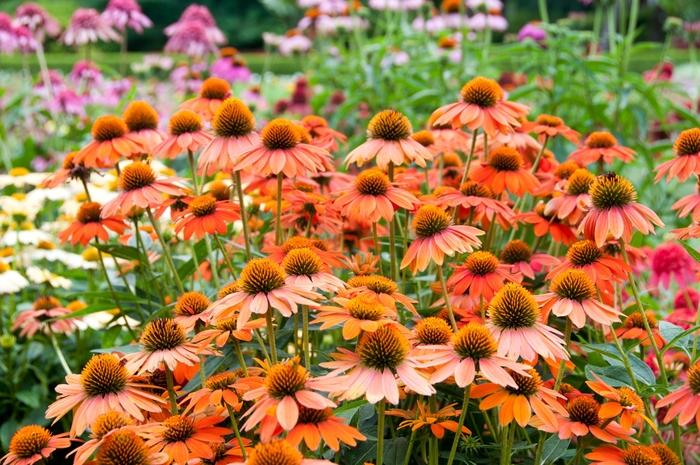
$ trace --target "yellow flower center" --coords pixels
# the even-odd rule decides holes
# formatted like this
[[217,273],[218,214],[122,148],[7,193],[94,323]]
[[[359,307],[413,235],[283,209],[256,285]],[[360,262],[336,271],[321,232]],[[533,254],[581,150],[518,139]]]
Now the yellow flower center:
[[363,276],[356,276],[348,280],[348,286],[352,288],[359,287],[364,287],[378,294],[392,294],[398,291],[398,287],[396,283],[388,278],[380,275],[367,275]]
[[286,441],[282,440],[273,440],[267,443],[259,443],[249,454],[246,464],[249,465],[301,465],[303,458],[302,454],[290,444]]
[[322,266],[322,262],[318,255],[308,248],[298,248],[290,251],[283,260],[282,265],[285,272],[289,275],[296,276],[305,275],[309,276],[320,272]]
[[102,142],[111,140],[125,135],[128,130],[126,123],[119,117],[112,115],[105,115],[99,117],[94,121],[91,132],[95,141]]
[[222,181],[217,181],[212,182],[209,186],[208,193],[214,197],[218,201],[229,200],[230,196],[231,187]]
[[532,256],[532,251],[529,245],[523,241],[517,239],[507,243],[501,252],[500,259],[505,263],[510,264],[514,264],[522,262],[529,262]]
[[210,305],[210,301],[205,294],[195,291],[191,291],[183,294],[179,297],[174,308],[174,312],[176,315],[187,316],[200,314]]
[[286,241],[282,246],[282,250],[285,254],[294,249],[301,248],[310,248],[314,247],[318,248],[322,250],[326,250],[326,246],[322,241],[315,239],[311,239],[301,236],[293,236]]
[[202,217],[210,215],[215,213],[216,209],[216,198],[209,194],[205,194],[194,198],[189,202],[189,208],[195,217]]
[[151,352],[166,350],[171,350],[183,344],[186,340],[185,332],[182,326],[174,320],[162,318],[154,320],[148,323],[143,332],[140,341],[146,351]]
[[233,331],[237,329],[237,319],[235,318],[225,318],[227,319],[218,320],[216,323],[216,327],[218,330],[225,331]]
[[600,404],[590,396],[582,395],[583,396],[576,397],[568,402],[566,408],[572,421],[582,423],[588,426],[597,426],[600,422],[599,412],[600,408]]
[[423,205],[417,212],[413,220],[413,226],[417,236],[424,238],[430,237],[439,233],[445,230],[450,226],[451,222],[450,216],[442,209],[433,205]]
[[328,127],[328,123],[326,119],[320,116],[316,115],[307,115],[302,118],[301,123],[304,126],[308,128]]
[[581,168],[572,173],[568,179],[567,189],[567,193],[571,195],[578,195],[585,194],[589,192],[590,187],[596,178],[591,172],[584,168]]
[[692,392],[696,395],[700,394],[700,361],[689,368],[687,374],[688,382]]
[[299,419],[298,423],[307,424],[317,424],[322,422],[326,420],[331,417],[333,413],[332,409],[328,408],[322,409],[313,409],[306,407],[302,405],[299,405]]
[[[645,329],[644,321],[641,312],[635,311],[629,315],[625,320],[625,328],[636,328]],[[648,309],[645,313],[649,326],[653,329],[657,328],[657,320],[653,312]]]
[[566,161],[557,166],[554,172],[555,176],[560,179],[568,179],[574,172],[580,168],[580,167],[576,162],[572,161]]
[[700,128],[693,128],[681,132],[675,142],[673,147],[675,152],[678,156],[688,156],[700,153]]
[[650,446],[630,446],[623,452],[622,460],[625,465],[663,465],[659,457]]
[[594,263],[602,257],[602,252],[593,241],[587,240],[581,240],[572,244],[567,252],[567,258],[575,267],[583,267]]
[[71,170],[75,168],[74,159],[75,156],[77,152],[69,152],[65,157],[62,163],[62,168],[66,170]]
[[171,135],[178,136],[187,133],[193,133],[202,130],[203,126],[201,117],[196,113],[190,110],[181,110],[172,115],[168,128]]
[[533,295],[523,287],[516,283],[507,283],[495,294],[488,307],[488,313],[493,323],[498,327],[503,328],[514,329],[534,326],[540,314],[539,307]]
[[133,420],[127,415],[119,411],[109,411],[98,416],[91,428],[93,436],[100,439],[110,432],[116,429],[133,424]]
[[433,135],[431,131],[426,130],[422,130],[415,133],[411,136],[412,138],[423,146],[428,147],[434,144],[435,140]]
[[280,399],[286,396],[292,396],[297,392],[304,389],[309,376],[308,372],[304,367],[299,364],[298,357],[272,365],[266,375],[264,383],[266,389],[270,396]]
[[589,191],[593,205],[596,209],[605,210],[617,207],[623,207],[636,200],[637,194],[632,184],[626,179],[613,173],[598,176],[591,185]]
[[14,167],[16,168],[11,168],[8,173],[10,176],[15,177],[21,177],[26,175],[30,173],[30,172],[27,168],[23,167]]
[[159,121],[159,116],[155,109],[148,103],[144,101],[138,100],[130,103],[126,108],[123,115],[123,118],[127,126],[130,131],[151,130],[157,129]]
[[203,82],[200,88],[199,94],[201,98],[223,100],[230,92],[230,85],[226,80],[215,77],[210,77]]
[[129,191],[139,189],[150,185],[156,180],[156,175],[150,165],[140,161],[136,161],[123,168],[119,180],[119,188],[123,191]]
[[0,260],[0,274],[4,273],[10,270],[10,266],[5,262],[6,261]]
[[494,80],[479,76],[466,83],[462,88],[460,93],[462,98],[465,103],[473,104],[483,108],[487,108],[495,106],[497,102],[503,99],[504,94],[500,85]]
[[536,370],[532,369],[526,371],[531,377],[527,377],[511,371],[509,371],[510,376],[512,377],[518,387],[514,388],[510,386],[506,387],[506,390],[517,395],[522,395],[526,397],[530,397],[536,394],[539,390],[543,383],[539,374]]
[[195,433],[194,420],[186,416],[175,415],[163,420],[162,424],[165,428],[162,435],[167,442],[183,442],[190,438]]
[[284,286],[285,274],[281,266],[267,258],[253,259],[245,266],[241,273],[239,284],[241,290],[249,294],[267,293]]
[[590,277],[583,271],[576,269],[571,269],[563,272],[554,278],[549,288],[560,297],[581,302],[585,300],[593,298],[596,294],[596,288]]
[[60,301],[56,298],[52,296],[41,296],[37,298],[33,304],[33,310],[50,310],[61,306]]
[[471,196],[485,198],[493,198],[493,192],[486,186],[482,184],[478,183],[474,181],[467,181],[460,186],[460,191],[463,195],[467,196]]
[[301,142],[301,135],[294,123],[286,119],[278,118],[271,121],[265,126],[261,132],[261,138],[265,147],[271,150],[282,150],[291,149]]
[[355,179],[355,185],[358,192],[363,195],[380,196],[386,194],[391,184],[387,175],[380,170],[375,168],[362,171]]
[[407,338],[392,326],[384,326],[374,332],[368,333],[364,333],[357,345],[356,350],[363,364],[368,367],[381,371],[388,368],[393,370],[403,362],[408,354],[410,346]]
[[101,213],[101,205],[97,202],[84,202],[80,207],[76,216],[77,219],[80,223],[85,224],[95,222],[99,222],[101,219],[100,215]]
[[466,257],[465,266],[472,274],[483,276],[495,272],[499,264],[498,258],[489,252],[485,251],[477,251]]
[[134,431],[128,430],[120,430],[106,437],[98,451],[96,457],[96,463],[103,465],[148,465],[150,462],[149,457],[150,453],[146,447],[144,442]]
[[46,447],[51,438],[51,434],[47,429],[37,425],[28,425],[18,430],[12,437],[9,447],[9,451],[21,459],[29,459],[34,455],[40,453],[42,449]]
[[220,299],[226,296],[239,291],[240,289],[238,281],[233,281],[223,286],[219,291],[216,298]]
[[642,400],[636,392],[631,389],[627,387],[621,387],[616,390],[620,397],[619,403],[625,407],[631,407],[635,411],[640,413],[644,413],[644,405]]
[[369,138],[393,141],[407,139],[412,134],[412,125],[406,116],[402,113],[392,109],[388,109],[380,112],[373,116],[368,125],[367,134]]
[[88,396],[93,397],[119,393],[123,391],[128,380],[128,372],[116,356],[109,354],[100,354],[92,357],[87,363],[81,372],[81,383]]
[[484,325],[472,322],[464,326],[452,337],[452,341],[455,352],[463,359],[468,358],[478,361],[478,360],[491,357],[497,352],[498,346],[491,333]]
[[506,146],[501,146],[491,151],[488,161],[489,165],[498,171],[516,171],[522,168],[523,164],[523,159],[519,152],[514,148]]
[[674,451],[666,445],[661,443],[657,443],[650,446],[652,450],[660,460],[660,464],[654,464],[657,465],[681,465],[681,461]]
[[448,323],[444,319],[437,317],[428,317],[419,321],[416,325],[414,331],[416,337],[421,344],[432,345],[440,345],[447,344],[453,335],[452,331]]
[[549,127],[558,127],[564,125],[564,123],[562,119],[558,117],[552,115],[546,114],[540,114],[536,119],[537,124]]
[[375,298],[369,296],[361,295],[349,300],[346,305],[346,308],[352,317],[361,320],[379,321],[386,311],[384,306]]
[[228,98],[221,103],[212,121],[212,126],[217,136],[224,137],[237,137],[246,135],[252,132],[255,127],[255,117],[248,107],[240,99],[234,98]]
[[592,132],[587,138],[585,142],[586,146],[590,148],[609,148],[615,146],[617,142],[616,138],[610,133],[606,131],[600,131],[596,132]]
[[229,389],[236,382],[239,377],[237,373],[230,371],[225,371],[227,372],[218,373],[209,377],[205,382],[205,387],[213,391],[218,390],[224,390]]

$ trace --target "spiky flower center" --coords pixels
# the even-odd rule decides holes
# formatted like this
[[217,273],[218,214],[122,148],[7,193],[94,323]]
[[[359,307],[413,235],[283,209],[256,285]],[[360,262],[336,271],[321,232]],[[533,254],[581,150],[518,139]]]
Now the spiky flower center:
[[304,389],[306,381],[308,380],[309,374],[307,370],[299,364],[298,359],[290,359],[271,366],[265,378],[264,384],[269,395],[277,399],[280,399],[286,396],[292,396],[297,392]]
[[150,463],[148,451],[143,440],[133,431],[125,429],[113,433],[105,438],[96,455],[96,463],[103,465],[147,465]]
[[51,438],[51,434],[47,429],[37,425],[28,425],[18,430],[13,436],[10,442],[9,451],[21,459],[28,459],[35,455],[40,453],[48,444]]
[[533,295],[523,287],[516,283],[507,283],[495,294],[488,307],[488,313],[492,321],[497,327],[511,329],[530,327],[534,326],[540,314],[539,307]]
[[322,241],[315,239],[311,239],[301,236],[293,236],[286,241],[282,246],[282,250],[285,254],[294,249],[299,248],[310,248],[315,247],[321,250],[326,250],[326,246]]
[[593,298],[596,294],[596,289],[592,280],[584,271],[576,269],[571,269],[563,272],[554,278],[549,288],[561,298],[573,300],[579,302]]
[[609,148],[615,146],[617,142],[616,138],[610,133],[606,131],[597,131],[591,133],[587,138],[585,142],[586,146],[590,148]]
[[390,279],[380,275],[365,275],[363,276],[356,276],[348,280],[348,286],[352,288],[357,287],[365,287],[369,290],[379,294],[392,294],[398,291],[398,287],[396,283]]
[[666,445],[661,443],[657,443],[650,446],[650,447],[660,460],[660,465],[681,465],[681,461],[674,451]]
[[119,393],[123,391],[128,380],[128,372],[116,356],[109,354],[100,354],[92,357],[87,363],[81,372],[80,380],[83,388],[88,396],[93,397]]
[[117,116],[111,115],[105,115],[97,118],[94,122],[92,128],[92,135],[95,141],[102,142],[108,141],[125,135],[128,131],[127,125],[122,119]]
[[183,294],[178,298],[173,312],[178,315],[184,316],[197,315],[203,312],[210,305],[210,301],[205,294],[195,291],[191,291]]
[[476,361],[490,357],[497,352],[497,344],[489,330],[484,325],[472,322],[461,328],[452,338],[453,346],[456,353],[463,359],[468,358]]
[[210,215],[215,213],[216,209],[216,198],[209,194],[205,194],[194,198],[189,202],[189,208],[192,213],[195,217],[202,217]]
[[[634,328],[645,329],[644,320],[642,315],[640,311],[635,311],[629,315],[625,320],[625,328]],[[648,310],[644,312],[646,317],[650,328],[654,329],[658,326],[656,317],[652,311]]]
[[590,187],[595,180],[595,176],[591,172],[584,168],[575,170],[568,179],[567,189],[567,193],[571,195],[577,195],[588,194]]
[[345,307],[352,317],[360,320],[379,321],[386,312],[385,308],[377,299],[370,296],[360,295],[351,299],[347,302]]
[[622,460],[625,465],[663,465],[659,457],[650,446],[630,446],[623,452]]
[[318,255],[308,248],[300,248],[290,251],[283,260],[282,265],[285,272],[289,275],[296,276],[305,275],[310,276],[320,272],[322,266],[322,262]]
[[227,371],[213,375],[206,379],[205,384],[206,388],[213,391],[218,390],[225,390],[230,388],[238,379],[238,376],[235,372]]
[[644,412],[644,405],[642,400],[636,392],[631,389],[627,387],[621,387],[616,390],[619,396],[619,402],[623,407],[632,408],[637,412]]
[[326,420],[331,417],[333,413],[332,409],[328,408],[322,409],[313,409],[299,404],[299,423],[308,424],[317,424],[322,422]]
[[692,392],[696,395],[700,394],[700,361],[689,368],[687,372],[687,376],[688,382]]
[[50,310],[61,306],[60,301],[56,298],[52,296],[41,296],[35,300],[32,306],[34,310]]
[[539,374],[536,370],[532,369],[526,372],[531,376],[527,377],[512,371],[509,371],[510,376],[512,377],[518,387],[514,388],[510,386],[506,386],[506,390],[517,395],[522,395],[526,397],[530,397],[536,394],[539,390],[543,383]]
[[174,415],[162,421],[163,428],[165,428],[162,434],[166,442],[183,442],[192,437],[195,432],[194,420],[189,417],[180,415]]
[[677,156],[685,156],[696,155],[700,153],[700,128],[693,128],[681,132],[675,142],[673,147]]
[[623,207],[636,200],[637,194],[632,184],[626,179],[613,173],[599,176],[595,180],[591,185],[589,191],[593,205],[596,209],[605,210],[617,207]]
[[80,207],[76,216],[77,220],[82,224],[86,224],[94,222],[99,222],[101,218],[100,216],[101,212],[101,205],[97,202],[84,202]]
[[91,428],[93,436],[100,439],[110,432],[119,428],[133,424],[133,420],[127,415],[119,411],[109,411],[98,416]]
[[373,116],[368,125],[367,134],[369,138],[386,140],[391,141],[396,141],[406,139],[412,134],[412,125],[406,116],[402,113],[392,109],[388,109],[380,112]]
[[484,276],[494,272],[498,269],[499,262],[498,258],[491,253],[486,251],[477,251],[466,257],[465,266],[473,275]]
[[452,331],[448,323],[444,319],[437,317],[428,317],[419,321],[414,328],[415,336],[421,344],[432,345],[440,345],[447,344],[453,335]]
[[502,146],[493,150],[489,155],[488,164],[498,171],[518,171],[523,165],[523,159],[519,152],[514,148],[506,146]]
[[226,296],[239,291],[240,289],[239,282],[237,281],[233,281],[223,286],[219,291],[216,298],[220,299]]
[[69,152],[65,157],[62,163],[62,168],[65,170],[73,170],[75,167],[74,159],[77,152]]
[[212,121],[212,126],[217,136],[222,137],[238,137],[246,135],[252,132],[255,127],[255,117],[248,107],[240,99],[234,98],[228,98],[221,103]]
[[377,168],[362,171],[355,179],[355,185],[358,192],[363,195],[380,196],[386,194],[391,184],[387,175]]
[[424,238],[430,237],[439,233],[445,230],[450,226],[451,222],[450,216],[442,209],[434,205],[423,205],[417,212],[413,220],[413,226],[417,236]]
[[557,166],[554,172],[555,176],[560,179],[568,179],[574,172],[580,168],[580,167],[576,162],[572,161],[566,161]]
[[462,99],[465,103],[473,104],[483,108],[487,108],[495,106],[497,102],[503,99],[504,93],[500,85],[494,80],[479,76],[471,80],[464,85],[460,92]]
[[167,319],[163,318],[154,320],[148,323],[143,332],[140,341],[146,351],[151,352],[166,350],[171,350],[183,344],[186,340],[185,330],[179,323],[171,319]]
[[159,121],[158,113],[156,111],[150,104],[144,101],[138,100],[130,103],[126,108],[123,115],[123,118],[127,126],[130,131],[153,130],[157,129]]
[[570,400],[567,404],[566,408],[569,414],[571,421],[583,423],[588,426],[597,426],[600,422],[599,411],[601,406],[596,400],[589,396],[583,395]]
[[246,465],[301,465],[303,458],[302,454],[289,443],[283,440],[275,440],[265,443],[259,443],[250,453]]
[[428,130],[421,130],[411,135],[412,139],[416,141],[425,147],[429,147],[435,143],[435,139],[432,133]]
[[583,267],[594,263],[602,257],[602,252],[592,240],[581,240],[572,244],[567,252],[567,258],[575,267]]
[[245,266],[241,273],[239,284],[241,290],[249,294],[267,293],[284,286],[285,275],[284,271],[280,265],[267,258],[253,259]]
[[231,187],[222,181],[217,181],[212,182],[209,186],[208,193],[211,195],[218,201],[228,200],[230,197]]
[[136,161],[123,168],[119,180],[119,188],[123,191],[130,191],[142,188],[150,185],[156,180],[156,175],[150,165],[140,161]]
[[559,117],[547,114],[540,114],[535,121],[537,124],[549,127],[558,127],[564,125],[564,121]]
[[374,332],[364,334],[357,345],[356,350],[363,364],[367,367],[382,371],[387,368],[393,370],[403,362],[408,354],[410,348],[408,339],[393,326],[384,326]]
[[209,77],[201,85],[199,94],[203,98],[221,100],[225,99],[230,92],[230,85],[226,80],[215,77]]
[[529,262],[532,256],[532,251],[529,245],[523,241],[518,239],[508,242],[501,252],[500,259],[505,263],[510,264],[514,264],[522,262]]
[[463,195],[467,196],[471,196],[485,198],[493,198],[493,192],[486,186],[482,184],[478,183],[474,181],[467,181],[460,186],[460,191]]
[[196,113],[190,110],[181,110],[172,115],[168,126],[170,134],[177,136],[189,133],[193,133],[202,130],[203,126],[201,117]]
[[304,126],[311,129],[318,128],[328,127],[328,123],[326,119],[320,116],[316,115],[307,115],[302,118],[301,123]]
[[291,149],[301,142],[301,135],[294,123],[286,119],[278,118],[271,121],[264,127],[261,133],[261,138],[265,147],[271,150],[282,150]]
[[216,329],[223,331],[229,331],[231,332],[237,330],[237,318],[227,318],[225,319],[221,319],[216,322]]

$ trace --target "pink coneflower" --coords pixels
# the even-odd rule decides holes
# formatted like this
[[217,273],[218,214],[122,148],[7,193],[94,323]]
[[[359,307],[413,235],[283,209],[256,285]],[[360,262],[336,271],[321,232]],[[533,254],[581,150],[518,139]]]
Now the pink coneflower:
[[694,193],[684,196],[673,204],[672,209],[677,211],[678,218],[682,218],[690,215],[692,220],[695,222],[700,221],[700,180]]
[[182,153],[188,151],[193,153],[199,150],[211,142],[213,136],[204,130],[202,119],[198,114],[190,110],[180,110],[171,116],[168,126],[168,135],[162,143],[156,146],[153,150],[153,155],[160,158],[164,158],[173,159]]
[[535,121],[523,123],[523,131],[532,132],[538,134],[540,142],[543,142],[545,138],[552,138],[560,135],[573,144],[578,144],[579,140],[579,133],[567,126],[561,118],[547,114],[539,114],[535,120]]
[[700,428],[700,362],[697,362],[687,370],[687,381],[680,387],[658,401],[656,405],[658,408],[669,407],[668,411],[663,419],[664,423],[668,423],[675,418],[678,418],[679,424],[683,426],[688,424],[695,420],[696,425]]
[[55,450],[70,447],[71,441],[68,437],[68,433],[64,433],[56,435],[52,435],[48,429],[38,425],[28,425],[17,430],[13,435],[10,441],[8,453],[0,459],[0,463],[4,465],[32,465],[37,462],[45,462]]
[[333,354],[334,361],[320,363],[323,367],[332,369],[331,375],[348,372],[337,393],[340,400],[350,400],[365,395],[369,403],[376,403],[385,399],[392,404],[399,404],[399,381],[417,394],[430,396],[436,391],[423,373],[419,369],[418,353],[411,347],[408,339],[396,325],[386,325],[373,332],[363,334],[357,344],[355,352],[340,347],[338,352]]
[[566,405],[566,414],[558,417],[556,427],[545,424],[541,429],[548,432],[557,433],[560,439],[582,438],[590,435],[602,441],[615,444],[619,441],[634,441],[630,436],[636,432],[631,428],[625,428],[615,421],[608,421],[600,417],[601,404],[591,396],[581,395],[568,401]]
[[31,309],[20,312],[15,318],[12,328],[14,330],[20,329],[20,336],[31,338],[39,331],[47,333],[65,334],[71,332],[75,327],[73,320],[60,318],[69,315],[71,311],[63,306],[57,298],[50,296],[43,296],[36,299],[33,304]]
[[428,121],[428,129],[432,135],[434,140],[432,148],[433,153],[437,154],[451,152],[458,150],[462,150],[466,147],[470,147],[471,143],[471,136],[460,129],[453,129],[450,123],[439,125],[435,123],[436,115],[431,115]]
[[513,273],[510,265],[500,263],[497,257],[486,251],[476,251],[467,257],[463,265],[455,266],[455,270],[446,283],[455,295],[468,294],[475,303],[482,299],[489,301],[498,290],[507,282],[522,282],[522,276],[518,272]]
[[158,207],[163,201],[163,195],[180,196],[186,193],[182,185],[183,181],[179,178],[172,177],[158,178],[150,165],[140,161],[136,161],[124,167],[119,177],[119,186],[120,192],[116,197],[104,204],[102,208],[101,217],[106,218],[121,214],[127,216],[135,206],[143,209]]
[[413,305],[416,301],[405,295],[398,292],[398,285],[392,280],[381,275],[373,274],[366,274],[352,277],[347,282],[348,288],[341,293],[343,297],[369,296],[375,298],[385,306],[390,309],[396,312],[396,303],[398,302],[415,315],[418,316],[417,310]]
[[123,113],[123,119],[129,130],[128,137],[133,140],[144,148],[144,153],[149,154],[163,141],[163,135],[158,128],[159,122],[159,117],[157,111],[147,102],[140,100],[134,100],[128,104]]
[[684,288],[696,282],[697,263],[682,246],[674,242],[670,242],[656,247],[653,251],[651,257],[651,274],[649,284],[651,286],[661,286],[664,288],[669,288],[672,280],[676,281],[680,288]]
[[328,292],[336,292],[346,287],[346,284],[340,279],[333,275],[329,267],[325,264],[319,256],[310,249],[306,248],[299,248],[290,251],[285,257],[282,263],[282,267],[287,275],[285,282],[294,287],[311,290],[320,290]]
[[143,148],[140,143],[135,142],[127,136],[128,128],[126,124],[121,118],[111,115],[104,115],[99,117],[94,121],[91,130],[93,140],[80,150],[74,157],[74,162],[90,168],[105,168],[112,167],[123,158],[127,158],[143,152]]
[[496,194],[500,194],[507,191],[518,196],[522,196],[526,193],[532,193],[539,186],[539,182],[535,176],[528,170],[524,168],[524,162],[521,154],[515,149],[507,146],[503,146],[491,150],[485,163],[481,163],[472,170],[470,177],[476,182],[485,184],[488,187]]
[[178,297],[173,310],[174,320],[182,326],[187,331],[194,329],[197,331],[207,325],[210,319],[210,315],[205,311],[211,303],[207,296],[200,292],[196,291],[190,291],[182,294]]
[[153,24],[149,18],[143,14],[140,6],[136,0],[110,0],[102,15],[105,20],[119,31],[124,31],[127,27],[141,34],[146,28],[150,28]]
[[534,253],[528,244],[520,240],[514,240],[507,243],[502,250],[500,254],[500,258],[501,262],[511,266],[512,273],[519,273],[530,279],[535,279],[535,274],[558,264],[559,260],[557,258],[545,253]]
[[611,133],[604,131],[592,132],[585,140],[582,146],[572,152],[569,158],[582,166],[586,166],[592,163],[599,162],[610,164],[616,160],[620,160],[626,163],[633,159],[635,152],[630,148],[620,145],[617,140]]
[[[187,109],[199,114],[205,121],[211,121],[223,101],[231,97],[231,90],[229,82],[223,79],[216,77],[209,77],[201,83],[197,96],[187,100],[180,105],[180,109]],[[248,116],[246,113],[240,116]]]
[[569,177],[561,191],[555,191],[553,198],[548,201],[545,206],[544,214],[548,216],[554,215],[561,220],[567,220],[571,225],[576,225],[591,205],[591,199],[589,193],[590,187],[595,180],[595,176],[587,170],[582,168],[577,170],[572,174]]
[[85,99],[70,89],[62,88],[63,89],[58,89],[52,99],[47,102],[47,108],[51,113],[58,114],[73,115],[79,117],[85,116],[85,107],[86,103]]
[[96,451],[99,450],[107,436],[118,431],[133,429],[137,429],[134,419],[126,413],[116,410],[111,410],[98,416],[93,423],[89,425],[90,433],[89,439],[82,444],[71,451],[68,456],[75,454],[73,465],[84,465]]
[[200,22],[188,20],[178,25],[177,29],[169,38],[165,46],[165,52],[179,53],[194,57],[200,57],[205,56],[216,51],[216,46],[211,40],[205,28]]
[[180,465],[187,464],[191,461],[207,459],[211,457],[211,447],[224,442],[225,436],[232,433],[230,429],[216,425],[224,420],[224,416],[192,416],[181,414],[171,416],[160,422],[148,424],[141,428],[141,432],[146,440],[146,446],[154,451],[165,453],[173,464]]
[[461,218],[471,218],[473,224],[481,224],[484,229],[494,220],[504,229],[510,229],[515,221],[515,214],[505,201],[500,200],[486,185],[468,180],[457,189],[443,186],[437,188],[434,193],[434,201],[438,206],[446,207],[459,208],[459,214]]
[[12,17],[8,14],[0,11],[0,53],[9,54],[15,50],[16,46],[15,30],[16,28],[13,24]]
[[321,257],[324,262],[333,267],[340,267],[344,266],[344,255],[340,252],[332,250],[329,247],[323,240],[314,238],[309,238],[301,236],[292,236],[279,246],[272,244],[266,245],[262,248],[262,252],[266,253],[271,260],[277,263],[282,263],[284,258],[291,250],[299,248],[309,248],[315,253]]
[[14,29],[14,40],[15,46],[18,51],[23,54],[28,54],[36,52],[38,50],[39,44],[32,34],[32,33],[27,27],[19,26]]
[[168,37],[178,33],[178,31],[190,22],[195,22],[200,24],[203,28],[207,36],[208,40],[214,44],[221,44],[227,41],[222,31],[218,28],[214,17],[206,6],[198,4],[190,4],[183,12],[177,22],[167,27],[164,32]]
[[49,13],[36,3],[32,2],[26,2],[17,7],[15,14],[15,24],[27,27],[34,35],[38,41],[42,42],[46,36],[53,37],[57,36],[60,32],[60,25]]
[[657,167],[657,174],[655,178],[656,182],[661,180],[665,175],[668,182],[671,178],[676,178],[681,182],[685,181],[690,175],[700,175],[700,128],[693,128],[681,132],[675,142],[673,148],[675,155],[673,159],[663,163]]
[[301,126],[305,128],[308,131],[312,138],[311,143],[327,150],[332,153],[338,150],[338,145],[347,141],[347,137],[342,133],[331,128],[325,118],[315,115],[305,115],[301,121]]
[[79,375],[71,374],[66,376],[66,384],[60,384],[55,388],[59,395],[56,401],[49,406],[46,412],[46,418],[54,419],[54,423],[73,410],[73,418],[70,432],[71,436],[78,436],[101,415],[111,411],[123,412],[141,421],[145,420],[144,411],[153,413],[160,412],[164,403],[159,395],[147,391],[154,387],[141,383],[132,373],[128,366],[123,365],[114,354],[100,354],[92,357],[87,363]]
[[94,62],[87,60],[78,60],[73,66],[70,73],[71,80],[88,88],[98,85],[102,82],[103,77],[99,67]]
[[100,41],[119,41],[119,36],[105,19],[101,17],[98,11],[92,8],[78,8],[71,17],[70,22],[63,35],[62,42],[68,45],[77,45],[79,46]]

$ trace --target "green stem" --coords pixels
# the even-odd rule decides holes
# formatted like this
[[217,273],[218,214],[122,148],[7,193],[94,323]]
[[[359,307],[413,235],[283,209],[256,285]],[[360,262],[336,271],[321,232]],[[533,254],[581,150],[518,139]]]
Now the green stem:
[[243,441],[240,432],[237,420],[236,420],[233,409],[227,402],[226,405],[229,414],[230,422],[238,443],[241,450],[241,454],[244,460],[247,459],[247,455]]
[[549,135],[545,135],[545,138],[539,151],[534,161],[533,162],[531,169],[531,173],[534,174],[537,172],[538,166],[541,159],[543,155],[549,139]]
[[540,17],[543,23],[545,24],[549,23],[549,18],[546,0],[538,0],[538,6]]
[[197,177],[194,157],[194,153],[190,150],[188,148],[188,159],[191,171],[194,189],[195,195],[199,195],[200,193]]
[[104,261],[102,252],[99,248],[99,239],[95,236],[95,240],[100,266],[108,286],[109,291],[123,319],[127,329],[131,335],[131,337],[135,339],[136,335],[132,328],[130,327],[127,316],[124,312],[121,304],[114,289],[108,274]]
[[414,444],[416,433],[416,432],[413,428],[412,430],[409,439],[406,451],[404,458],[403,465],[409,465],[410,459]]
[[53,332],[49,325],[49,338],[55,352],[64,371],[66,375],[71,375],[72,372],[60,348]]
[[[562,359],[559,364],[558,371],[554,386],[554,391],[558,391],[559,388],[563,379],[564,372],[566,368],[566,359]],[[565,349],[568,351],[571,338],[573,327],[571,319],[567,317],[566,320],[564,335],[565,336],[564,343]]]
[[445,300],[445,305],[448,310],[450,320],[452,327],[455,332],[458,330],[457,325],[453,310],[449,299],[449,295],[445,278],[443,273],[442,266],[437,266],[437,272],[438,278],[441,284],[442,291],[444,300]]
[[282,207],[282,192],[283,174],[281,171],[277,176],[277,189],[276,210],[276,214],[275,241],[276,245],[281,245],[282,241],[281,209]]
[[169,250],[168,246],[164,240],[158,224],[149,206],[146,210],[147,214],[161,245],[166,262],[170,268],[173,275],[173,278],[179,291],[181,294],[185,292],[184,287],[181,281]]
[[502,448],[501,453],[500,465],[511,465],[512,446],[514,437],[515,429],[514,424],[510,422],[504,429],[503,436],[506,441]]
[[178,414],[177,398],[174,387],[174,383],[173,374],[169,367],[165,364],[166,382],[167,388],[169,396],[171,414],[174,415]]
[[377,408],[377,446],[376,465],[383,465],[384,442],[384,438],[385,408],[385,400],[383,399],[378,402]]
[[236,275],[235,270],[228,254],[227,254],[223,244],[217,234],[213,234],[214,239],[217,244],[217,246],[221,252],[225,262],[233,278],[236,279]]
[[[396,215],[394,215],[389,223],[389,229],[390,239],[389,243],[390,253],[390,275],[392,280],[397,281],[398,272],[397,269],[396,244],[395,245],[396,227]],[[388,166],[388,175],[390,182],[394,182],[394,165],[391,161]]]
[[234,340],[234,347],[239,363],[241,369],[246,377],[248,376],[248,371],[244,356],[243,355],[240,345],[239,341],[234,337],[233,342]]
[[234,182],[236,189],[239,203],[241,220],[244,238],[245,251],[246,255],[246,260],[250,260],[251,255],[250,244],[250,238],[249,227],[247,221],[247,214],[244,202],[244,198],[241,180],[240,171],[236,171],[234,174]]
[[273,364],[276,364],[278,361],[276,345],[275,337],[274,324],[272,316],[272,311],[271,307],[266,313],[266,322],[268,339],[268,343],[270,348],[271,360]]
[[447,465],[452,465],[455,458],[456,454],[462,435],[462,430],[466,417],[466,415],[470,398],[471,384],[465,387],[462,406],[462,410],[459,418],[457,427],[450,452],[448,460]]
[[308,307],[302,305],[302,342],[305,365],[306,370],[311,370],[311,348],[309,342],[309,312]]

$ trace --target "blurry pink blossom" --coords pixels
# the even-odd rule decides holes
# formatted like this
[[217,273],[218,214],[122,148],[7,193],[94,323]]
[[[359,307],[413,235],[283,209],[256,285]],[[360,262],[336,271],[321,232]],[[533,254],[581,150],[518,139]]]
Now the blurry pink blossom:
[[151,20],[143,14],[140,6],[136,0],[110,0],[105,10],[102,14],[103,18],[111,25],[119,31],[124,31],[127,27],[141,34],[145,28],[150,28],[152,24]]
[[89,8],[78,8],[73,14],[69,24],[62,38],[62,42],[68,45],[83,45],[100,41],[117,41],[120,39],[118,34],[100,14],[95,9]]
[[43,8],[37,4],[32,2],[27,2],[17,7],[15,14],[15,24],[19,26],[25,26],[30,30],[38,41],[42,42],[46,36],[51,37],[55,37],[59,35],[60,31],[60,26],[56,20],[50,15]]
[[15,28],[12,23],[12,18],[7,14],[3,12],[0,12],[0,53],[12,53],[14,50],[16,45],[15,40]]
[[686,287],[696,281],[696,272],[697,264],[684,248],[680,245],[676,243],[667,243],[659,246],[652,252],[651,261],[651,275],[649,283],[651,287],[658,287],[669,288],[671,280],[675,280],[680,287]]
[[72,90],[63,88],[59,90],[47,104],[47,108],[50,112],[70,115],[74,115],[80,117],[85,116],[85,102],[84,98],[78,95]]
[[81,60],[75,63],[70,73],[70,77],[75,83],[87,85],[88,87],[92,87],[100,83],[102,79],[102,74],[99,68],[95,64],[90,61],[85,60]]
[[179,24],[176,30],[169,38],[165,46],[165,52],[180,53],[190,56],[203,56],[216,51],[215,43],[211,39],[202,23],[195,20]]
[[209,41],[214,44],[222,44],[227,41],[223,33],[218,27],[214,18],[209,10],[206,6],[195,4],[190,4],[183,12],[177,22],[172,24],[165,29],[165,34],[170,37],[176,35],[181,28],[191,27],[191,22],[196,22],[200,23]]

